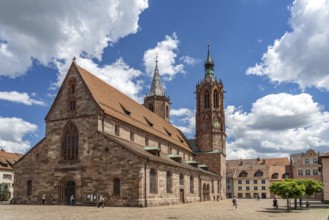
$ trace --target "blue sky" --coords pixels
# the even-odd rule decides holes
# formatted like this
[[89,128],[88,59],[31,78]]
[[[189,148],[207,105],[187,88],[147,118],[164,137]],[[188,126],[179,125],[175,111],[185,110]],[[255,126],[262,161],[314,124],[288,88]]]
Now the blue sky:
[[321,152],[329,151],[329,105],[327,100],[329,87],[329,22],[329,0],[309,1],[305,0],[285,1],[247,0],[207,0],[203,1],[173,0],[160,1],[134,0],[62,1],[16,1],[4,0],[0,9],[0,147],[13,152],[25,152],[37,143],[45,134],[44,118],[48,111],[71,62],[73,56],[77,57],[77,63],[140,103],[149,90],[157,52],[159,57],[159,69],[166,91],[172,102],[171,113],[172,123],[178,127],[190,138],[194,138],[195,84],[204,77],[203,63],[206,57],[208,40],[210,44],[211,55],[215,62],[215,76],[223,81],[225,90],[225,105],[228,158],[282,157],[311,148]]

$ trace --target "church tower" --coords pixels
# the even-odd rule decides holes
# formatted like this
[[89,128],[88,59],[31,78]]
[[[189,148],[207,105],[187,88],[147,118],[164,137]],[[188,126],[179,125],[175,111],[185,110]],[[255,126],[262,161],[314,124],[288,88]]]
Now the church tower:
[[206,60],[204,64],[205,72],[203,81],[199,82],[196,86],[196,100],[197,104],[196,109],[196,144],[201,152],[210,152],[217,151],[226,154],[226,141],[225,126],[224,103],[224,95],[223,84],[221,80],[218,82],[214,75],[214,62],[210,55],[210,45],[208,45],[208,54]]
[[205,71],[204,74],[204,79],[196,85],[196,138],[195,143],[197,148],[195,152],[195,159],[200,164],[206,164],[209,170],[221,176],[221,180],[218,186],[218,193],[224,198],[226,198],[226,139],[225,126],[224,103],[224,90],[222,81],[215,78],[214,73],[214,62],[210,55],[210,45],[208,45],[208,54],[204,64]]
[[153,77],[151,88],[149,94],[144,99],[144,107],[155,113],[166,120],[170,122],[170,98],[165,96],[165,92],[161,82],[158,66],[158,61],[156,56],[156,64]]

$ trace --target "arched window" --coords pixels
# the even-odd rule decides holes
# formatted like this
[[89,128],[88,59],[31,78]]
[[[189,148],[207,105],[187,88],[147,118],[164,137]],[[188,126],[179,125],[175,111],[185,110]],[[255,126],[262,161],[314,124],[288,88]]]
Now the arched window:
[[274,179],[278,179],[278,173],[273,173],[271,178]]
[[210,107],[210,103],[209,94],[208,90],[206,90],[204,96],[204,107],[205,109],[209,109]]
[[120,196],[120,180],[119,178],[115,178],[113,181],[113,195],[118,196]]
[[148,109],[153,112],[154,112],[154,108],[152,104],[149,104]]
[[169,119],[169,107],[167,105],[165,109],[166,110],[165,114],[167,119],[168,117]]
[[213,107],[215,108],[219,108],[219,103],[218,94],[218,90],[215,90],[213,96]]
[[309,159],[305,159],[305,164],[309,164]]
[[182,174],[180,174],[179,181],[180,185],[183,186],[184,186],[184,175]]
[[315,164],[319,163],[318,162],[318,161],[315,157],[313,160],[314,165]]
[[167,170],[166,179],[166,192],[168,193],[172,193],[172,176],[170,172],[168,171]]
[[239,177],[247,177],[248,173],[246,171],[242,171],[241,173],[240,171]]
[[62,152],[62,159],[67,160],[77,160],[78,158],[78,131],[76,126],[71,122],[69,122],[66,126],[63,133]]
[[194,180],[193,176],[190,176],[190,193],[194,193]]
[[151,169],[150,172],[150,193],[156,193],[157,191],[157,174],[155,170],[153,169]]
[[33,181],[29,180],[27,182],[27,189],[26,193],[28,196],[32,195],[32,182]]
[[257,172],[256,171],[254,175],[255,177],[259,177],[263,176],[263,172],[259,170]]

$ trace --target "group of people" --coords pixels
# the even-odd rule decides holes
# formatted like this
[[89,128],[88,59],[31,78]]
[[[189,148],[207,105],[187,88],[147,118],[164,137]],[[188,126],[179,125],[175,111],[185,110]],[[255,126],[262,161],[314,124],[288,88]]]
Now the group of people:
[[[233,206],[233,208],[237,209],[237,203],[238,201],[236,196],[234,196],[232,200]],[[273,207],[277,209],[278,209],[278,202],[276,198],[274,196],[273,203]],[[259,200],[259,197],[256,197],[257,200]]]
[[[104,204],[105,200],[103,196],[101,195],[100,195],[98,204],[98,208],[100,207],[104,208]],[[69,201],[69,205],[74,205],[75,203],[75,195],[71,195]],[[43,194],[41,200],[42,200],[42,204],[45,205],[46,203],[46,194]]]

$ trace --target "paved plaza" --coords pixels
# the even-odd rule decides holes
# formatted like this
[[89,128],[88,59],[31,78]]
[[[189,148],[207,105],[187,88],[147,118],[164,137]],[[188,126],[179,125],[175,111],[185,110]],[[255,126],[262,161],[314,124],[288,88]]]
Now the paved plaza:
[[314,208],[298,210],[293,210],[289,213],[286,213],[285,200],[279,200],[279,209],[275,211],[272,207],[272,200],[244,200],[240,199],[238,202],[238,207],[235,211],[232,207],[231,200],[228,199],[217,202],[204,202],[176,205],[155,207],[141,208],[111,207],[99,208],[95,207],[77,206],[31,205],[0,205],[0,220],[18,220],[22,219],[27,220],[34,220],[38,219],[43,220],[67,220],[81,220],[86,219],[99,220],[103,219],[110,220],[138,220],[187,219],[192,220],[196,219],[209,220],[230,219],[228,220],[247,219],[273,219],[277,220],[281,219],[290,220],[294,219],[299,220],[329,220],[329,208]]

